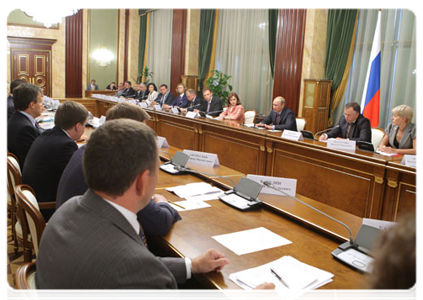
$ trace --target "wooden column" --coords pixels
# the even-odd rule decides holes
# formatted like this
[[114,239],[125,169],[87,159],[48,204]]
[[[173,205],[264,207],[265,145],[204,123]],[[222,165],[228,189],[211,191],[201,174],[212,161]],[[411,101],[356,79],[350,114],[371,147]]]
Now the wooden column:
[[276,47],[275,68],[274,76],[273,99],[277,96],[282,96],[285,98],[287,107],[291,108],[297,116],[300,96],[301,78],[303,50],[304,40],[305,24],[306,10],[292,9],[280,9],[278,19],[278,34]]
[[185,61],[185,49],[186,31],[187,13],[187,9],[174,9],[173,12],[172,37],[171,63],[171,72],[170,87],[170,91],[175,91],[177,84],[181,82],[181,77],[184,73]]
[[66,58],[65,69],[66,76],[65,93],[66,97],[82,98],[82,70],[83,36],[83,13],[81,9],[77,14],[66,18],[65,41],[65,60]]

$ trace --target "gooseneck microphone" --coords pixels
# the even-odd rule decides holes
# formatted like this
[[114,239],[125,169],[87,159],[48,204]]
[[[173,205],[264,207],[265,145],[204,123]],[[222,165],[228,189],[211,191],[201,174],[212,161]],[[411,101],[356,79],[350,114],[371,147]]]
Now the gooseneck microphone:
[[329,128],[326,129],[318,132],[314,135],[314,139],[316,139],[317,135],[327,132],[339,127],[341,125],[336,125],[335,127]]
[[321,211],[314,207],[295,197],[289,195],[282,190],[274,186],[271,182],[267,181],[262,182],[265,186],[275,190],[283,194],[284,195],[289,197],[312,209],[317,212],[329,218],[345,227],[348,231],[350,235],[350,239],[349,244],[352,246],[354,246],[353,235],[351,229],[344,223]]

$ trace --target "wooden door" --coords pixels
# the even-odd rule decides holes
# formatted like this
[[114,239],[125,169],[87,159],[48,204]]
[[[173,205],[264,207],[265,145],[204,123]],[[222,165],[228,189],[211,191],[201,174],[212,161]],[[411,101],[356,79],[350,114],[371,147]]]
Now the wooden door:
[[39,87],[43,90],[44,95],[50,96],[50,88],[51,84],[50,79],[50,71],[49,67],[50,53],[51,52],[43,51],[15,50],[12,57],[13,65],[12,69],[13,71],[12,76],[15,80],[17,78],[26,80],[26,82],[31,83]]
[[23,79],[30,83],[42,88],[44,95],[51,96],[52,78],[52,64],[51,66],[52,58],[52,51],[51,47],[56,40],[13,37],[8,37],[10,44],[11,72],[11,80],[18,79]]

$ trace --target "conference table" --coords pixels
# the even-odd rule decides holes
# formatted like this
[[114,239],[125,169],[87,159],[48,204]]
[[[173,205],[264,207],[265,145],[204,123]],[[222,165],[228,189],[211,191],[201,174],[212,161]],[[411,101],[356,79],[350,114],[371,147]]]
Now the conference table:
[[[158,135],[166,138],[170,145],[179,148],[217,154],[221,164],[243,174],[252,174],[297,179],[297,194],[361,217],[396,221],[398,215],[416,208],[416,169],[400,165],[402,156],[390,157],[363,150],[347,151],[329,149],[326,143],[310,139],[297,141],[281,138],[282,132],[273,132],[263,129],[251,128],[230,120],[221,121],[207,118],[189,118],[183,115],[146,108],[151,118],[147,123]],[[117,104],[116,102],[95,98],[87,99],[64,99],[81,102],[96,116],[104,115],[108,109]]]

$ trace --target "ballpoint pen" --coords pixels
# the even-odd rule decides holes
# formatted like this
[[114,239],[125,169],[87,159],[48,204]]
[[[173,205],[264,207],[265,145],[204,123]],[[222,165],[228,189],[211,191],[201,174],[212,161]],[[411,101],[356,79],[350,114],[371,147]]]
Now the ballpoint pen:
[[271,267],[270,269],[271,273],[285,286],[289,289],[289,285],[285,282],[283,278],[276,273]]
[[172,201],[168,200],[168,203],[170,203],[183,209],[184,209],[186,208]]

